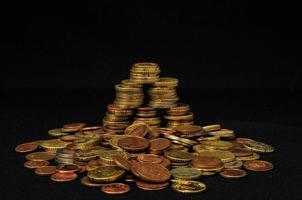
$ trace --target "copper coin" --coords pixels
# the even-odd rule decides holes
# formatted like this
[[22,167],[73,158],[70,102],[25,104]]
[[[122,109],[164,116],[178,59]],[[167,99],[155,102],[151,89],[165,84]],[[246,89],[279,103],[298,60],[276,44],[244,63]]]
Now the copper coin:
[[147,162],[138,162],[132,164],[131,170],[135,176],[145,181],[157,183],[160,183],[165,182],[169,180],[171,176],[169,170],[161,165]]
[[29,142],[31,143],[26,143],[18,145],[15,149],[15,151],[21,153],[30,152],[36,150],[38,148],[38,144],[37,143],[33,143]]
[[220,172],[220,175],[225,178],[239,178],[243,177],[247,175],[247,172],[241,169],[224,169],[224,170]]
[[24,164],[24,167],[32,169],[40,167],[49,165],[49,162],[44,160],[40,161],[34,161],[28,160],[30,161],[26,161]]
[[150,151],[163,151],[167,149],[171,146],[171,141],[169,139],[163,138],[158,138],[156,139],[150,140],[150,145],[149,147]]
[[71,123],[63,125],[63,128],[72,129],[80,129],[86,126],[86,123]]
[[63,141],[72,142],[78,139],[80,137],[78,137],[74,135],[63,135],[65,136],[61,136],[59,139]]
[[171,161],[169,159],[165,158],[163,158],[163,161],[159,164],[161,165],[165,167],[165,168],[169,168],[171,164]]
[[37,168],[33,171],[38,175],[43,176],[46,176],[51,175],[56,173],[56,166],[44,166],[42,167]]
[[229,150],[236,156],[240,157],[251,156],[253,153],[254,152],[244,147],[234,147]]
[[114,163],[121,168],[125,170],[130,171],[131,169],[131,162],[121,156],[115,156],[114,159]]
[[180,125],[178,126],[174,129],[178,132],[185,134],[198,132],[202,131],[200,132],[204,132],[201,126],[195,125]]
[[269,162],[262,160],[253,160],[249,161],[245,161],[243,165],[246,169],[253,171],[268,171],[273,169],[273,164]]
[[50,152],[36,152],[28,154],[26,156],[27,161],[28,160],[40,161],[45,160],[51,160],[55,158],[55,154]]
[[114,195],[124,194],[130,191],[130,186],[126,184],[122,183],[111,183],[109,184],[104,185],[101,187],[101,191],[107,194]]
[[157,164],[161,163],[163,161],[163,157],[153,154],[142,154],[138,156],[137,159],[138,161],[143,162],[149,162]]
[[218,158],[214,157],[196,156],[198,157],[193,158],[191,162],[192,166],[197,168],[208,169],[215,169],[219,168],[223,166],[223,162]]
[[159,183],[152,183],[139,180],[137,181],[136,182],[136,186],[141,189],[146,190],[159,190],[167,188],[169,186],[169,182]]
[[66,182],[75,180],[78,176],[76,173],[54,173],[56,174],[52,174],[50,178],[52,181],[59,182]]
[[60,173],[72,173],[80,170],[79,166],[74,164],[59,164],[56,169],[57,172]]
[[149,144],[149,141],[147,139],[139,137],[124,137],[126,138],[121,138],[118,142],[118,146],[119,146],[124,149],[128,151],[133,152],[140,151],[145,149],[148,148]]
[[238,143],[242,144],[246,144],[248,142],[254,141],[252,139],[246,138],[239,138],[241,137],[237,138],[234,140]]
[[135,182],[136,181],[134,176],[132,175],[125,175],[124,180],[126,182]]
[[104,184],[97,183],[90,180],[88,176],[84,176],[81,180],[81,184],[82,184],[89,187],[100,187]]

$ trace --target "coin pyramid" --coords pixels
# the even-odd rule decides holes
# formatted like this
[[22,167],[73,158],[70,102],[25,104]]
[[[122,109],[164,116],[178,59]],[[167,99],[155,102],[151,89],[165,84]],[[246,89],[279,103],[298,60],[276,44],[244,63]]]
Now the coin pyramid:
[[177,78],[160,77],[161,68],[155,63],[137,63],[132,66],[129,79],[123,80],[115,86],[116,95],[114,101],[109,104],[101,125],[88,125],[84,123],[68,123],[59,128],[55,128],[48,131],[49,139],[29,142],[16,146],[15,151],[22,153],[30,153],[25,156],[26,160],[24,167],[34,170],[35,174],[42,176],[49,176],[51,181],[60,182],[66,182],[76,180],[80,177],[82,185],[99,188],[104,194],[124,194],[130,191],[132,187],[144,190],[161,190],[170,186],[174,191],[187,194],[203,192],[207,187],[203,181],[217,174],[226,179],[235,179],[245,177],[248,171],[269,171],[273,169],[273,164],[264,160],[260,160],[260,156],[274,151],[273,147],[265,143],[242,137],[235,137],[234,130],[222,128],[220,124],[204,125],[203,126],[194,124],[194,117],[188,104],[178,102],[177,87],[179,82]]

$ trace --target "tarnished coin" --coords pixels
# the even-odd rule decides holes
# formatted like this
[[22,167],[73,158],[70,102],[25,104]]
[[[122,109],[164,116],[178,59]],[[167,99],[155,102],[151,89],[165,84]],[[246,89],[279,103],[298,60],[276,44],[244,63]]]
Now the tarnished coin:
[[136,186],[141,189],[144,190],[161,190],[167,188],[169,186],[169,182],[159,183],[152,183],[139,180],[136,181]]
[[180,180],[182,181],[175,180],[177,181],[173,183],[171,187],[172,187],[172,189],[178,192],[183,193],[197,193],[202,192],[206,190],[206,185],[204,183],[197,181],[186,181]]
[[126,184],[122,183],[109,183],[111,184],[106,184],[101,187],[101,191],[107,194],[113,195],[117,195],[124,194],[130,191],[130,186]]
[[38,161],[34,161],[31,160],[27,161],[24,163],[24,167],[31,169],[34,169],[40,167],[49,165],[49,162],[45,160]]
[[163,151],[167,149],[171,146],[171,141],[165,138],[155,138],[157,139],[150,140],[150,144],[149,149],[151,151],[159,152]]
[[125,170],[130,171],[131,169],[131,164],[132,166],[131,162],[130,162],[125,158],[121,156],[114,156],[113,159],[114,159],[114,163],[121,168]]
[[230,169],[241,168],[243,164],[244,163],[240,160],[235,159],[235,160],[225,163],[224,164],[224,168],[226,169]]
[[137,158],[138,161],[143,162],[148,162],[158,164],[162,162],[163,160],[164,159],[160,156],[153,154],[140,154]]
[[37,168],[33,171],[38,175],[43,176],[48,176],[56,173],[56,166],[45,166]]
[[224,170],[220,172],[220,175],[225,178],[241,178],[247,175],[247,172],[241,169],[224,169]]
[[66,182],[75,180],[78,176],[76,173],[54,173],[56,174],[52,174],[50,178],[52,181],[59,182]]
[[245,161],[243,165],[244,167],[245,168],[252,171],[268,171],[273,169],[273,164],[267,161],[261,160],[253,160],[251,161]]
[[89,187],[100,187],[104,184],[94,182],[90,180],[88,176],[83,176],[85,177],[81,178],[81,184]]
[[29,160],[36,161],[51,160],[55,158],[55,154],[54,153],[46,152],[33,152],[35,153],[31,153],[27,155],[26,154],[26,159]]
[[162,165],[158,164],[143,162],[137,162],[132,164],[131,170],[135,176],[145,181],[156,183],[160,183],[165,182],[169,180],[171,175],[170,174],[169,170],[168,170],[164,167]]
[[171,175],[176,179],[187,180],[195,180],[200,178],[202,174],[203,173],[199,170],[195,168],[183,167],[180,167],[170,170]]
[[21,153],[30,152],[36,150],[38,147],[37,143],[28,142],[30,143],[26,143],[18,145],[15,149],[15,151]]
[[139,137],[135,137],[131,136],[131,137],[122,138],[118,141],[118,145],[122,148],[128,151],[132,152],[141,151],[149,147],[149,141],[147,139]]

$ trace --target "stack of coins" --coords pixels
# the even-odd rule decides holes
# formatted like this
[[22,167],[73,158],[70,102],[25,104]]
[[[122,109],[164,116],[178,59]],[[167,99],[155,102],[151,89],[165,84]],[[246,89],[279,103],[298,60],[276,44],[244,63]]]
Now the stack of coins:
[[146,123],[151,127],[160,127],[161,125],[161,118],[157,116],[157,112],[155,108],[149,107],[139,107],[141,108],[137,108],[136,118],[135,116],[134,120],[137,121],[141,121]]
[[57,150],[55,160],[58,164],[73,164],[74,162],[74,156],[75,150],[72,150],[68,148],[65,148]]
[[138,84],[148,84],[153,83],[159,80],[160,67],[155,63],[137,63],[133,65],[130,72],[130,80]]
[[132,119],[133,114],[133,110],[129,109],[124,109],[119,107],[114,104],[109,104],[107,107],[107,111],[104,118],[103,119],[103,128],[106,133],[109,133],[120,134],[124,132],[125,128],[129,126]]
[[161,78],[157,81],[152,84],[153,87],[149,88],[148,93],[150,97],[149,106],[155,108],[169,108],[176,105],[179,98],[177,95],[176,88],[178,84],[178,79],[174,78],[170,78],[166,77],[168,78]]
[[164,119],[166,119],[166,126],[169,127],[174,128],[180,125],[187,125],[194,124],[194,120],[193,122],[194,116],[192,112],[190,112],[190,106],[186,104],[180,103],[175,106],[171,107],[166,110],[166,115],[164,115]]
[[171,167],[174,168],[183,167],[187,167],[192,159],[193,159],[193,154],[190,153],[182,150],[170,150],[165,152],[164,153],[165,157],[171,161]]
[[120,108],[125,109],[132,109],[140,107],[144,102],[144,95],[142,85],[135,85],[123,84],[119,84],[115,86],[116,94],[115,100],[114,101],[114,105]]

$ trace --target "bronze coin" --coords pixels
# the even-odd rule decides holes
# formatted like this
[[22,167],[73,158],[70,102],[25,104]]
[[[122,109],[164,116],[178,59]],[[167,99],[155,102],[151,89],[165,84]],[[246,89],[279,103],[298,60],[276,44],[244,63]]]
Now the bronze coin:
[[116,156],[112,159],[114,159],[114,163],[121,168],[125,170],[130,171],[131,169],[131,164],[132,166],[131,162],[121,156]]
[[56,166],[44,166],[42,167],[37,168],[33,171],[38,175],[43,176],[46,176],[51,175],[56,173]]
[[139,154],[141,155],[137,156],[137,160],[141,162],[149,162],[157,164],[161,163],[163,161],[163,157],[153,154]]
[[36,150],[38,148],[38,144],[36,143],[28,142],[30,143],[26,143],[18,145],[15,149],[15,151],[21,153],[30,152]]
[[165,167],[165,168],[169,168],[171,164],[171,161],[169,159],[165,158],[163,158],[163,161],[159,164],[161,165]]
[[175,128],[176,131],[184,134],[193,133],[200,132],[204,132],[201,126],[195,125],[180,125]]
[[24,167],[31,169],[34,169],[40,167],[49,165],[49,162],[44,160],[40,161],[34,161],[28,160],[30,161],[26,161],[24,164]]
[[223,163],[219,158],[213,157],[197,156],[192,159],[191,163],[193,167],[205,169],[215,169],[219,168],[223,166]]
[[63,125],[63,128],[72,129],[80,129],[86,126],[86,123],[71,123]]
[[40,161],[45,160],[51,160],[55,158],[55,154],[50,152],[36,152],[28,154],[26,156],[27,161],[28,160]]
[[57,172],[60,173],[72,173],[80,170],[79,166],[74,164],[59,164],[56,169]]
[[63,135],[65,136],[61,136],[59,139],[63,141],[72,142],[78,139],[78,137],[74,135]]
[[159,138],[151,140],[150,139],[150,143],[149,150],[152,151],[158,152],[163,151],[167,149],[171,146],[171,141],[169,139],[163,138]]
[[147,162],[138,162],[132,164],[131,170],[135,176],[145,181],[156,183],[160,183],[165,182],[169,180],[171,176],[169,170],[161,165]]
[[118,146],[128,151],[133,152],[140,151],[145,149],[148,148],[149,144],[149,141],[147,139],[139,137],[134,137],[133,136],[129,137],[121,138],[118,142]]
[[70,173],[58,173],[52,174],[50,178],[52,181],[59,182],[66,182],[75,180],[78,176],[76,173],[72,173],[72,172]]
[[225,178],[239,178],[243,177],[247,175],[247,172],[241,169],[224,169],[224,170],[220,172],[220,175]]
[[90,180],[88,176],[83,176],[85,177],[81,178],[81,184],[82,184],[89,187],[100,187],[104,184],[97,183]]
[[111,183],[109,184],[104,185],[101,187],[101,191],[107,194],[114,195],[124,194],[130,191],[130,186],[126,184],[122,183]]
[[139,180],[136,181],[136,186],[141,189],[146,190],[159,190],[167,188],[169,186],[169,182],[159,183],[152,183]]
[[242,144],[246,144],[248,142],[254,141],[252,139],[246,138],[239,138],[241,137],[237,138],[234,140],[238,143]]
[[229,150],[236,156],[240,157],[251,156],[253,153],[254,152],[244,147],[234,147]]
[[273,164],[267,161],[261,160],[252,160],[248,161],[245,161],[243,165],[246,169],[253,171],[268,171],[273,169]]

